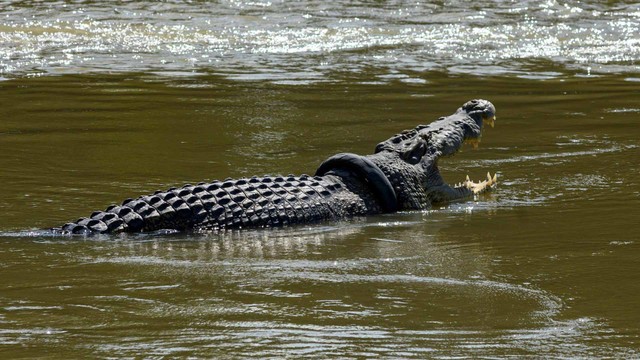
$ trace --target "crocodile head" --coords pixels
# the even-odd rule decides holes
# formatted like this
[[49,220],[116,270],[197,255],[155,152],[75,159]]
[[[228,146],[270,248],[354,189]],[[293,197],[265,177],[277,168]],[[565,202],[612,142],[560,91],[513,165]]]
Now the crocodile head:
[[469,181],[469,178],[453,187],[445,183],[438,169],[438,158],[454,155],[467,142],[477,148],[480,141],[482,129],[486,123],[493,127],[495,119],[495,107],[489,101],[478,99],[466,102],[450,116],[442,117],[428,125],[420,125],[414,129],[405,131],[377,145],[374,155],[369,156],[370,160],[380,167],[390,181],[398,195],[399,209],[419,209],[427,207],[434,203],[446,202],[464,198],[483,192],[495,185],[498,177],[488,175],[486,180],[478,182]]

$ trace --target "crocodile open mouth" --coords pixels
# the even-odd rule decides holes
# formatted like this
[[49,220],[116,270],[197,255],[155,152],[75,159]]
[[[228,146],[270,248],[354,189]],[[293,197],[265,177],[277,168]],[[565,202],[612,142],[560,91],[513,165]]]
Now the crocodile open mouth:
[[497,173],[492,176],[488,171],[487,175],[487,179],[477,182],[471,181],[469,176],[467,174],[465,181],[462,182],[455,185],[455,189],[465,188],[472,191],[475,194],[479,194],[493,188],[497,183]]
[[[473,192],[473,194],[479,194],[483,192],[487,191],[493,188],[497,185],[497,172],[493,176],[488,171],[486,179],[475,182],[471,180],[469,176],[467,175],[465,180],[455,185],[454,188],[459,189],[463,189],[465,188]],[[475,149],[478,149],[480,144],[480,137],[465,140],[463,143],[471,146]],[[483,119],[483,127],[488,124],[491,128],[495,127],[496,115]]]

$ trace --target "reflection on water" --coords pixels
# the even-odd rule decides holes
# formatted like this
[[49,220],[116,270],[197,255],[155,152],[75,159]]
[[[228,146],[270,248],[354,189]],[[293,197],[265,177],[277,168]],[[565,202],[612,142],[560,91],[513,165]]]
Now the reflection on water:
[[577,3],[527,1],[474,3],[449,1],[443,3],[403,2],[380,2],[374,4],[342,1],[293,3],[285,1],[224,1],[213,4],[205,2],[130,2],[106,1],[77,4],[71,1],[44,2],[20,1],[5,1],[0,11],[0,76],[55,74],[93,71],[169,71],[174,76],[212,70],[235,80],[264,80],[290,84],[301,84],[341,79],[350,74],[376,69],[380,79],[400,73],[408,83],[423,83],[424,79],[412,77],[417,72],[444,69],[453,74],[516,74],[537,79],[557,77],[561,72],[545,69],[547,61],[558,63],[580,74],[638,72],[640,8],[637,3],[584,1]]
[[[48,261],[38,262],[27,273],[15,274],[17,261],[8,261],[9,291],[4,297],[1,340],[3,345],[21,344],[36,351],[41,348],[63,351],[57,347],[72,344],[75,352],[104,356],[158,355],[173,356],[191,355],[262,356],[375,356],[410,357],[548,353],[563,356],[633,355],[632,350],[615,350],[587,345],[592,339],[604,336],[610,331],[602,321],[592,318],[562,319],[561,312],[566,305],[561,299],[528,283],[520,285],[505,277],[491,275],[499,258],[490,257],[480,244],[463,244],[470,236],[454,228],[460,223],[444,213],[427,224],[362,223],[331,226],[199,236],[189,239],[171,237],[138,241],[36,241],[29,247],[34,254],[46,249]],[[387,236],[393,231],[398,242],[371,242],[372,236]],[[11,240],[3,241],[3,249],[18,250],[25,245]],[[51,296],[59,300],[59,305],[49,305]],[[490,242],[484,232],[478,242]],[[41,265],[50,268],[45,275],[40,272]],[[89,336],[90,343],[75,341]],[[74,277],[62,276],[72,270]]]

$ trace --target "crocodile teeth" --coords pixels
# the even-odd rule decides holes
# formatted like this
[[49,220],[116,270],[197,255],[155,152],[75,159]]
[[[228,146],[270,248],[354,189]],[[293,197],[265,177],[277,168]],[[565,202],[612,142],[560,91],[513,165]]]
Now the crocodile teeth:
[[493,187],[497,182],[497,174],[492,175],[488,172],[486,180],[475,182],[471,181],[468,174],[465,181],[461,185],[471,190],[474,194],[478,194],[487,190]]

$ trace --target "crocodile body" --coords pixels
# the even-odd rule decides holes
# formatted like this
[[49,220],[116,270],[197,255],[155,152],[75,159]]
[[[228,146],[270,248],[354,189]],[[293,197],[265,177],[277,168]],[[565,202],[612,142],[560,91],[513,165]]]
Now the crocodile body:
[[487,100],[473,100],[466,103],[453,114],[439,119],[428,125],[421,125],[412,130],[403,132],[377,145],[374,154],[363,156],[352,154],[339,154],[328,159],[320,166],[314,176],[265,176],[187,185],[124,201],[121,205],[113,205],[102,211],[96,211],[88,217],[52,229],[55,233],[76,234],[150,232],[164,229],[201,231],[248,228],[273,227],[310,223],[405,210],[427,209],[433,204],[465,198],[491,188],[496,181],[495,177],[480,183],[466,181],[455,188],[446,184],[439,173],[437,162],[440,157],[454,154],[464,142],[479,139],[484,121],[494,122],[496,108]]

